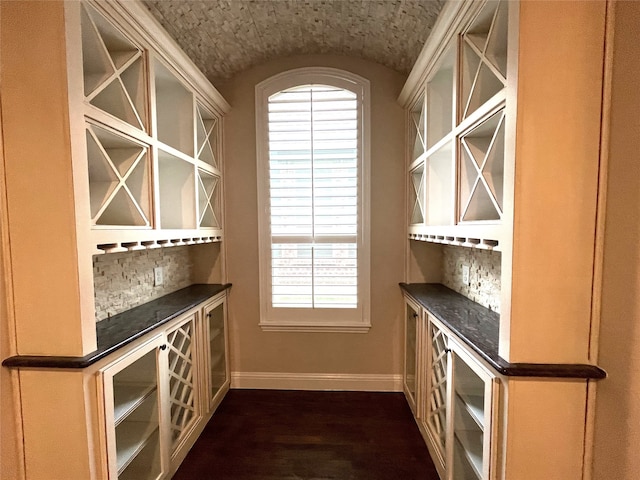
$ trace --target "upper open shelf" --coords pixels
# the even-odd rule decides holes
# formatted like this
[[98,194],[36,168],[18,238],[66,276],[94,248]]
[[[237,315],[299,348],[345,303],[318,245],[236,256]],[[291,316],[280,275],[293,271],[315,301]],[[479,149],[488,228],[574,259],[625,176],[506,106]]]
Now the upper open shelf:
[[217,169],[220,168],[218,157],[218,147],[219,125],[218,118],[201,105],[197,103],[196,114],[196,158]]
[[466,31],[462,34],[461,45],[461,86],[460,118],[465,119],[504,88],[506,84],[507,65],[508,1],[488,1]]
[[200,227],[221,228],[220,215],[220,178],[216,176],[199,169],[198,172],[198,224]]
[[147,131],[147,96],[144,51],[94,9],[90,6],[82,4],[82,40],[84,91],[85,98],[88,103],[113,116],[141,130]]
[[431,148],[439,141],[452,131],[454,124],[454,100],[455,80],[454,76],[455,58],[455,48],[450,46],[442,56],[436,71],[427,82],[426,89],[426,146],[427,150]]
[[156,59],[153,63],[154,75],[157,137],[159,141],[189,156],[194,157],[194,96],[184,85],[174,73],[160,61]]
[[150,176],[148,147],[145,145],[102,128],[88,124],[86,132],[87,152],[92,223],[96,226],[128,226],[151,227]]
[[412,160],[416,160],[426,152],[426,137],[425,108],[424,97],[421,97],[419,101],[413,107],[410,112],[410,123],[409,127],[411,139],[409,144],[413,145],[413,149]]
[[471,131],[460,137],[460,188],[459,192],[460,208],[460,221],[500,220],[502,213],[504,170],[504,109],[489,118]]

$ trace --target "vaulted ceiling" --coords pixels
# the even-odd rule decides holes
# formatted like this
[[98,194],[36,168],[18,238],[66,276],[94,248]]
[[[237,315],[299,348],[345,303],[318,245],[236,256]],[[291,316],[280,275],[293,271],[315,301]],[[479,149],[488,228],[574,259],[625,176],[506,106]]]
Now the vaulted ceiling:
[[241,71],[277,57],[301,54],[333,54],[353,56],[377,62],[404,74],[410,71],[442,7],[444,0],[144,0],[145,5],[193,61],[213,83],[230,78]]

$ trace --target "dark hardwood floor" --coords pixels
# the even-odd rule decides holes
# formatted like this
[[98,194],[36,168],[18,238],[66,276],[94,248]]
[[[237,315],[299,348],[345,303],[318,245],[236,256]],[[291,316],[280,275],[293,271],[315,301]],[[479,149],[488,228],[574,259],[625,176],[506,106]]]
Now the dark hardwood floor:
[[173,480],[326,480],[439,480],[436,471],[404,397],[401,393],[277,391],[271,390],[231,390],[225,398],[175,475]]

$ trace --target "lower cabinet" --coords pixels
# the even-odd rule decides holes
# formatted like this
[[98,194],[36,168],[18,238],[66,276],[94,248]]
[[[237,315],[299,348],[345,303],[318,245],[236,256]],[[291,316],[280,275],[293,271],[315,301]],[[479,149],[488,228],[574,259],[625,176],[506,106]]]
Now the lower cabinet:
[[229,387],[230,375],[228,357],[226,311],[226,298],[222,298],[208,304],[203,308],[204,320],[204,336],[207,351],[206,362],[207,379],[206,398],[207,405],[209,410],[214,409],[219,404]]
[[163,478],[169,469],[167,435],[167,380],[164,374],[167,370],[166,358],[166,344],[163,335],[158,335],[101,370],[104,399],[106,434],[108,449],[107,453],[109,478],[118,479],[153,480]]
[[449,423],[447,435],[449,475],[450,479],[481,480],[494,478],[495,463],[492,459],[496,456],[492,449],[492,439],[494,435],[493,422],[494,403],[498,398],[498,380],[483,365],[476,361],[460,345],[451,340],[449,356]]
[[418,355],[420,351],[418,344],[420,325],[421,327],[420,309],[412,302],[406,299],[405,308],[405,326],[404,353],[405,351],[404,366],[403,385],[405,394],[409,404],[415,416],[419,416],[417,400],[418,396],[418,372],[419,362]]
[[405,356],[404,391],[435,465],[442,480],[491,480],[495,478],[495,437],[496,425],[494,421],[495,404],[499,398],[499,380],[484,364],[473,356],[439,321],[406,297],[405,302]]
[[109,479],[155,480],[168,478],[175,472],[229,388],[228,349],[226,315],[226,298],[223,294],[214,298],[202,307],[197,307],[159,328],[156,334],[124,352],[99,370],[104,412]]

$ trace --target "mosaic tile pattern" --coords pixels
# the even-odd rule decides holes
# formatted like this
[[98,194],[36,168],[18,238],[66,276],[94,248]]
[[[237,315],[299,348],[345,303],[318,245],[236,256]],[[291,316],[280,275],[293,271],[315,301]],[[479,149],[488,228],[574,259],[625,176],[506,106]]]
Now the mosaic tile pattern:
[[444,3],[444,0],[144,0],[144,4],[186,53],[214,84],[218,81],[229,78],[250,67],[278,57],[302,54],[335,54],[359,57],[380,63],[404,74],[409,72],[418,56]]
[[[157,249],[99,255],[93,256],[96,321],[100,321],[108,317],[125,311],[156,298],[188,286],[192,284],[192,265],[187,246]],[[154,287],[153,268],[157,266],[163,266],[163,285]]]
[[[453,246],[445,246],[443,250],[443,276],[442,283],[446,286],[472,300],[490,309],[495,312],[500,313],[501,273],[501,252]],[[470,285],[465,285],[462,280],[462,265],[470,265]]]

